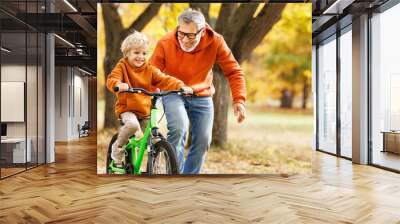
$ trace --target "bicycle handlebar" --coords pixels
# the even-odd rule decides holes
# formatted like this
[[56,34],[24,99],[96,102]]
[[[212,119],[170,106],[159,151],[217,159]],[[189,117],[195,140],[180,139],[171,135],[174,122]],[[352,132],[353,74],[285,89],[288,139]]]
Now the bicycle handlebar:
[[[125,91],[120,91],[122,92],[135,93],[141,93],[145,94],[149,96],[165,96],[171,94],[175,94],[182,95],[184,94],[182,90],[165,91],[157,92],[159,93],[150,92],[145,89],[141,88],[129,88],[129,89]],[[114,87],[114,92],[119,92],[119,87],[117,86]],[[194,93],[192,94],[188,94],[186,95],[191,95],[196,96],[196,94]]]

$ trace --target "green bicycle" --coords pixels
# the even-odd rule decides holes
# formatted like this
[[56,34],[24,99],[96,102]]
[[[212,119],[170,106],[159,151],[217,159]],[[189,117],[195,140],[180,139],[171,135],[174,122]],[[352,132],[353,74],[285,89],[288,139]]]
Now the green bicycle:
[[[171,94],[176,94],[180,95],[184,94],[181,90],[177,91],[165,91],[157,93],[153,93],[141,88],[129,88],[126,92],[136,94],[142,93],[152,97],[151,105],[150,120],[147,124],[142,138],[138,139],[133,136],[130,137],[128,143],[123,146],[126,152],[125,157],[126,162],[124,168],[120,168],[115,166],[114,162],[111,158],[111,147],[118,137],[118,133],[113,136],[109,144],[107,156],[107,174],[133,174],[138,175],[142,174],[140,169],[142,164],[144,154],[147,149],[148,154],[147,161],[147,174],[179,174],[177,161],[175,153],[172,147],[163,135],[158,131],[157,112],[156,104],[158,99],[163,96]],[[118,92],[119,88],[115,86],[114,91]]]

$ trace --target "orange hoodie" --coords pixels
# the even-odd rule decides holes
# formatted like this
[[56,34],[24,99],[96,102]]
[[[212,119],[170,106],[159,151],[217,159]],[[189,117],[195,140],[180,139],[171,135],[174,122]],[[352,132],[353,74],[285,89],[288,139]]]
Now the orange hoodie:
[[[147,90],[152,90],[155,85],[162,90],[178,90],[184,86],[183,82],[173,77],[164,74],[157,68],[147,63],[139,68],[130,65],[126,58],[122,58],[117,64],[107,78],[107,88],[114,93],[113,87],[120,83],[127,83],[129,87],[138,88],[143,88]],[[120,118],[120,114],[127,111],[130,111],[134,113],[140,118],[148,117],[150,115],[151,97],[143,94],[121,93],[117,93],[117,101],[115,107],[115,111],[117,118]]]
[[243,72],[226,43],[222,36],[211,29],[207,23],[205,30],[205,35],[201,37],[200,44],[191,52],[183,52],[176,37],[176,29],[168,34],[158,41],[156,47],[150,60],[151,64],[155,66],[165,73],[181,80],[187,85],[193,88],[197,95],[202,96],[210,96],[216,92],[212,83],[213,77],[212,69],[215,63],[219,64],[225,76],[228,80],[230,85],[234,103],[244,103],[246,99],[246,90]]

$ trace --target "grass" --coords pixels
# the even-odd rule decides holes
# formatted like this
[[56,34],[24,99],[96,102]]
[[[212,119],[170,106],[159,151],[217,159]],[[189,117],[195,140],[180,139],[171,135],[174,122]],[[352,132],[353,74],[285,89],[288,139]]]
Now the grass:
[[311,145],[313,126],[313,115],[309,112],[270,109],[250,107],[247,114],[246,122],[242,124],[238,124],[234,119],[233,114],[229,112],[228,123],[228,143],[225,149],[212,147],[209,151],[203,172],[208,173],[249,173],[254,174],[269,173],[280,174],[311,173]]
[[[204,166],[201,172],[209,174],[264,174],[268,173],[277,174],[307,174],[311,173],[311,149],[313,125],[313,117],[311,111],[293,110],[280,110],[253,106],[248,108],[246,120],[243,124],[238,124],[233,116],[233,112],[229,108],[228,123],[228,142],[225,148],[211,147],[208,152]],[[103,130],[98,133],[98,173],[104,173],[105,155],[107,145],[112,133],[116,132],[116,129],[112,130]],[[165,123],[165,119],[161,123],[161,131],[166,134]]]

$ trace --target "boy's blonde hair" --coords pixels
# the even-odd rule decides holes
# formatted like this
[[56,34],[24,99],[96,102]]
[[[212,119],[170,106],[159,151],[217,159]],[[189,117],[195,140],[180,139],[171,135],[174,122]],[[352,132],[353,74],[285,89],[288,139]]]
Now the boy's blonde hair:
[[139,32],[135,31],[134,32],[126,37],[123,41],[121,45],[121,50],[123,54],[124,57],[127,57],[129,52],[132,48],[137,48],[148,44],[148,38],[143,34]]

